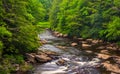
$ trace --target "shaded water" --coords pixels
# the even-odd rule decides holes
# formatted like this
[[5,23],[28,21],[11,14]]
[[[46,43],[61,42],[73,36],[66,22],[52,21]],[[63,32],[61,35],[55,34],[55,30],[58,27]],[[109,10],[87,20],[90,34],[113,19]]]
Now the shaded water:
[[[54,37],[51,33],[51,32],[47,30],[48,31],[46,31],[39,35],[40,39],[45,40],[49,41],[47,42],[49,43],[45,44],[38,49],[43,50],[48,50],[56,52],[59,54],[60,54],[59,59],[51,61],[52,62],[45,63],[41,65],[37,65],[33,74],[102,74],[98,68],[97,67],[100,63],[100,59],[96,58],[96,56],[92,53],[93,54],[89,53],[88,53],[84,51],[83,51],[79,48],[75,48],[70,46],[71,42],[71,41],[66,39]],[[63,64],[57,64],[60,59],[64,60],[66,62]],[[65,47],[64,49],[56,47],[61,45]]]

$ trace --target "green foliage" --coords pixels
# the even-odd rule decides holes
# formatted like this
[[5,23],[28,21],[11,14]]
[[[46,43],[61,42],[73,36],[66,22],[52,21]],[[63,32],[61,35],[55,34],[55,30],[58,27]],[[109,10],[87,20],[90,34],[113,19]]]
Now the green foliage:
[[113,16],[112,21],[110,21],[105,30],[101,32],[103,32],[104,35],[105,33],[105,38],[109,40],[117,40],[115,39],[119,40],[120,36],[120,18],[118,17],[114,17]]
[[[17,39],[14,40],[15,46],[16,48],[20,49],[19,52],[26,53],[27,52],[31,52],[35,51],[38,47],[39,46],[38,42],[37,33],[35,30],[36,30],[35,26],[31,25],[27,25],[25,26],[21,26],[20,29],[18,36],[17,34]],[[21,50],[22,49],[24,50]]]
[[37,25],[37,27],[44,29],[46,28],[50,28],[50,23],[48,22],[39,22]]
[[5,27],[0,27],[0,38],[6,37],[4,36],[11,37],[12,36],[12,32],[11,34]]
[[106,40],[116,41],[119,40],[119,35],[120,37],[119,31],[119,27],[120,19],[119,21],[120,13],[120,1],[118,0],[88,0],[63,0],[59,1],[53,0],[52,9],[51,7],[50,14],[50,21],[49,19],[51,25],[51,29],[59,31],[63,33],[67,33],[70,36],[76,36],[86,38],[98,38]]
[[20,68],[24,68],[24,70],[27,70],[29,67],[25,65],[24,56],[22,56],[26,53],[31,52],[36,52],[36,51],[39,46],[38,37],[38,33],[36,29],[36,24],[39,22],[44,21],[44,18],[46,14],[46,10],[44,8],[42,4],[39,0],[19,0],[21,1],[15,0],[0,0],[0,61],[0,74],[10,74],[11,71],[15,71],[16,67],[14,67],[14,64],[18,64],[22,67]]

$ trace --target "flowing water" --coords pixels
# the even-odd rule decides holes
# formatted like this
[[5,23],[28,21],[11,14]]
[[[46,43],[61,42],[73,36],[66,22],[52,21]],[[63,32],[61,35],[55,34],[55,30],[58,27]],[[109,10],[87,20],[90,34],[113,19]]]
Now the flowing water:
[[[39,35],[40,39],[43,40],[47,40],[48,42],[49,43],[45,44],[38,49],[42,50],[40,49],[45,50],[47,50],[57,52],[59,55],[57,60],[54,60],[50,62],[42,64],[43,65],[37,65],[35,68],[35,72],[34,70],[33,74],[102,74],[99,68],[96,67],[100,65],[100,61],[101,61],[100,59],[96,58],[96,55],[92,53],[89,53],[84,51],[79,48],[72,47],[70,46],[71,42],[70,40],[63,38],[58,38],[53,36],[50,31],[46,30],[46,31]],[[64,59],[64,64],[59,64],[58,61],[62,59],[63,61]],[[65,48],[58,48],[58,46],[62,46]]]

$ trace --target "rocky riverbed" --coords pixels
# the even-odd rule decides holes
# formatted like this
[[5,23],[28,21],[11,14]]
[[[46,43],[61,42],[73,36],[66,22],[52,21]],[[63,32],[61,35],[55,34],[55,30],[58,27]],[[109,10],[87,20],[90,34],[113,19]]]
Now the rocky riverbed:
[[56,32],[52,32],[48,30],[46,30],[46,31],[39,35],[39,36],[41,40],[40,40],[43,45],[39,48],[37,53],[34,53],[26,54],[29,62],[34,63],[40,63],[36,65],[32,73],[33,74],[119,74],[120,72],[120,60],[119,53],[118,51],[120,50],[118,46],[114,43],[103,42],[102,40],[85,39],[81,38],[77,38],[75,37],[72,39],[67,38],[67,35],[64,35],[60,33]]

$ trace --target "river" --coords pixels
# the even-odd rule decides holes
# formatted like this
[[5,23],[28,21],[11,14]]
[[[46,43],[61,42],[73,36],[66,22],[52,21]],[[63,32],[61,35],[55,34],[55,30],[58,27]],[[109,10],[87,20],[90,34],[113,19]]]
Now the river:
[[[72,41],[66,38],[58,38],[52,35],[50,31],[48,30],[47,30],[38,36],[41,38],[39,39],[43,40],[47,40],[47,44],[42,45],[39,49],[52,51],[57,52],[59,54],[58,59],[54,60],[50,62],[45,63],[41,65],[42,64],[38,64],[35,68],[34,72],[31,74],[106,74],[108,73],[104,73],[104,72],[99,66],[101,62],[101,60],[97,58],[95,54],[93,53],[87,52],[82,50],[81,48],[77,47],[78,48],[73,47],[70,45]],[[62,59],[66,63],[62,64],[59,64],[58,61]],[[64,48],[59,48],[58,46],[62,46]]]

